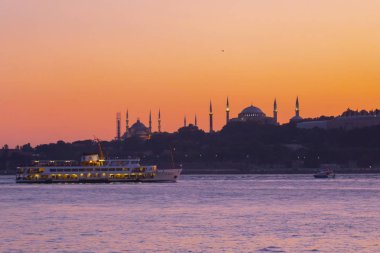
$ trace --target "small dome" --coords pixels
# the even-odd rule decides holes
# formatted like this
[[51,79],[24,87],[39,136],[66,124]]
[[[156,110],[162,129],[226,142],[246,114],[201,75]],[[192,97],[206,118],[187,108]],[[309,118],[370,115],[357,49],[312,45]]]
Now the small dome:
[[302,120],[303,120],[303,118],[299,116],[293,116],[290,120],[290,122],[298,122]]

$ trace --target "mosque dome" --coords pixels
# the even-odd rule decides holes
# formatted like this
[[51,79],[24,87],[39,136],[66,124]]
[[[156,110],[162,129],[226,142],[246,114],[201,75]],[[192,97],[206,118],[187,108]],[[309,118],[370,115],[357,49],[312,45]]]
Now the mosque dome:
[[145,140],[150,138],[150,129],[148,128],[138,119],[127,131],[124,136],[124,139],[132,137],[137,137]]
[[247,107],[244,109],[243,109],[241,113],[256,113],[258,114],[263,113],[261,109],[252,105],[248,107]]
[[139,131],[145,131],[149,129],[139,120],[137,120],[137,122],[132,125],[130,129],[130,130]]
[[252,105],[248,107],[247,107],[240,112],[238,117],[240,118],[255,117],[264,117],[266,116],[261,109]]

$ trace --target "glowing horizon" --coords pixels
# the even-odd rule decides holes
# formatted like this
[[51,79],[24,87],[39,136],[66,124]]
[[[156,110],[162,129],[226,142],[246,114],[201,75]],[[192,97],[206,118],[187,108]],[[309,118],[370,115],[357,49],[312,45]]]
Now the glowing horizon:
[[0,77],[2,122],[0,126],[0,146],[7,144],[11,147],[28,143],[33,144],[90,139],[95,135],[108,141],[116,136],[116,112],[122,112],[122,132],[125,126],[125,111],[129,110],[130,126],[139,117],[147,126],[149,110],[153,112],[153,129],[157,129],[157,112],[161,108],[162,130],[172,132],[183,126],[183,117],[186,113],[188,123],[193,123],[196,113],[199,127],[208,132],[208,102],[212,99],[214,114],[214,128],[219,131],[225,122],[225,106],[227,95],[230,101],[230,117],[235,118],[242,109],[252,104],[262,109],[267,116],[272,116],[273,102],[277,97],[279,122],[286,123],[294,114],[296,96],[300,98],[301,117],[317,117],[321,115],[338,115],[348,108],[369,110],[379,108],[380,94],[380,17],[378,13],[380,2],[372,0],[358,2],[341,0],[310,2],[300,1],[230,1],[226,0],[212,1],[160,1],[138,0],[105,2],[101,0],[68,2],[43,0],[29,1],[5,0],[0,3],[0,28],[2,35],[0,42]]

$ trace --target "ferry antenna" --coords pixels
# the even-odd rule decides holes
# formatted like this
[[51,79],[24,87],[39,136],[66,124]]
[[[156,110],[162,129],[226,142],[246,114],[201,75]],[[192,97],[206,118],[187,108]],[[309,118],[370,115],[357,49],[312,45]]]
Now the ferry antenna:
[[103,150],[101,146],[100,139],[95,136],[94,135],[94,139],[97,143],[99,152],[99,158],[100,160],[104,160],[105,159]]

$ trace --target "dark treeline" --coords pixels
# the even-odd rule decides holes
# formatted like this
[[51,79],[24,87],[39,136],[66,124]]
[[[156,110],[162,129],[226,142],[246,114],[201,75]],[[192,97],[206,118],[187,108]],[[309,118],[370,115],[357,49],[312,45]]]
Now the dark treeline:
[[[121,158],[130,156],[142,158],[143,161],[161,164],[169,163],[173,156],[176,162],[186,164],[195,163],[204,164],[225,162],[230,163],[240,163],[251,164],[263,167],[294,168],[294,167],[317,168],[322,164],[337,164],[342,167],[377,167],[380,163],[380,126],[352,130],[348,131],[340,129],[329,130],[317,129],[300,129],[290,124],[278,126],[263,125],[247,122],[233,122],[224,127],[221,131],[209,134],[191,125],[180,129],[174,133],[154,133],[150,139],[145,141],[137,138],[131,138],[121,142],[111,141],[102,141],[101,144],[107,157],[117,157]],[[55,159],[64,160],[78,160],[83,153],[90,153],[99,151],[96,142],[89,140],[68,143],[61,141],[49,144],[44,144],[33,147],[27,144],[15,150],[4,147],[0,154],[0,169],[11,171],[18,165],[26,164],[33,160]]]

